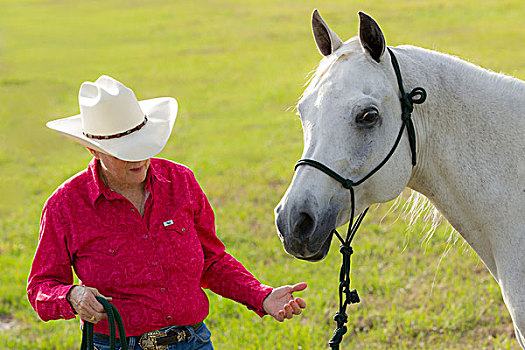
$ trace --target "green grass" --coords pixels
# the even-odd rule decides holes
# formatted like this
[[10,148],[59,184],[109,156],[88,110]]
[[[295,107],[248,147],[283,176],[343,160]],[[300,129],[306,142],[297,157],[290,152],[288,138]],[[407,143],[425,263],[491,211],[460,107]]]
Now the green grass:
[[[25,283],[37,241],[40,210],[46,198],[63,181],[86,166],[91,156],[81,147],[45,128],[47,120],[78,113],[77,94],[81,81],[96,79],[101,74],[110,74],[135,90],[140,99],[161,96],[176,96],[181,108],[171,140],[160,156],[182,162],[192,167],[216,211],[218,230],[228,249],[264,282],[273,286],[306,280],[310,287],[302,293],[309,306],[300,318],[280,324],[267,317],[261,319],[243,307],[210,293],[211,313],[207,320],[217,349],[323,349],[332,332],[340,258],[335,245],[325,261],[314,264],[298,261],[285,254],[273,226],[273,210],[291,179],[294,163],[302,152],[302,132],[295,114],[287,110],[302,92],[305,77],[320,59],[311,35],[310,14],[316,6],[333,29],[345,40],[357,33],[357,10],[365,10],[378,20],[390,45],[409,43],[450,53],[492,69],[525,78],[525,51],[521,49],[525,4],[522,0],[494,1],[371,1],[202,1],[108,0],[102,1],[0,0],[0,269],[0,349],[74,349],[79,347],[80,332],[77,320],[41,322],[25,297]],[[417,224],[413,233],[406,235],[406,222],[397,219],[400,210],[387,214],[388,204],[374,209],[355,238],[353,264],[353,286],[360,291],[362,303],[349,307],[350,322],[343,349],[518,349],[508,313],[502,301],[498,286],[472,251],[459,242],[451,248],[446,225],[439,228],[428,244],[421,243],[423,224]]]

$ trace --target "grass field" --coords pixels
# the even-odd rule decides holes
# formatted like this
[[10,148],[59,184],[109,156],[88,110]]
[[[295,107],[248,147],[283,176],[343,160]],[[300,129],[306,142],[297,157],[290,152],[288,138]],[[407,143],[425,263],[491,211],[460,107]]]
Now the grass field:
[[[326,260],[315,264],[298,261],[284,253],[273,224],[273,210],[291,179],[294,164],[302,152],[302,134],[299,120],[289,111],[302,91],[306,76],[321,58],[312,39],[310,24],[311,11],[317,7],[330,25],[344,40],[357,34],[357,10],[365,10],[378,20],[390,45],[409,43],[454,54],[490,69],[525,78],[525,52],[523,48],[525,4],[522,0],[404,1],[364,0],[302,1],[212,1],[106,0],[102,1],[28,0],[0,0],[0,319],[0,349],[78,349],[80,337],[78,320],[41,322],[26,300],[25,283],[37,241],[40,211],[45,200],[60,183],[86,166],[91,157],[83,148],[45,128],[45,121],[78,113],[77,94],[80,83],[107,73],[134,89],[139,99],[171,95],[179,100],[180,110],[171,140],[160,155],[192,167],[216,211],[218,231],[231,253],[244,263],[264,284],[277,285],[307,281],[310,287],[302,294],[309,306],[300,318],[280,324],[267,317],[260,319],[253,312],[209,292],[211,308],[207,323],[212,331],[215,349],[323,349],[334,328],[339,257],[335,244]],[[474,253],[459,240],[455,244],[446,225],[441,225],[428,243],[422,243],[423,224],[419,221],[409,234],[399,208],[388,214],[389,203],[373,209],[355,239],[353,261],[353,286],[360,291],[362,303],[350,307],[349,333],[344,338],[343,349],[518,349],[508,313],[502,301],[498,286]]]

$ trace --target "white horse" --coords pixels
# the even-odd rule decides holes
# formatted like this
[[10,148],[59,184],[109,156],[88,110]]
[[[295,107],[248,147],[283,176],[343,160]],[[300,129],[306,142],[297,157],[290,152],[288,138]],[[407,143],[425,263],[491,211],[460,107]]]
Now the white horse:
[[[415,106],[412,116],[415,127],[417,164],[412,167],[411,152],[406,130],[391,157],[378,172],[354,188],[356,213],[375,203],[384,203],[397,197],[406,186],[426,196],[476,252],[497,281],[512,319],[519,344],[525,349],[525,81],[491,72],[451,56],[417,47],[404,45],[390,49],[398,59],[406,92],[420,85],[429,94],[425,103]],[[382,32],[376,22],[366,14],[360,13],[360,35],[343,43],[314,10],[312,25],[317,47],[324,57],[297,105],[304,133],[304,149],[302,157],[321,162],[342,176],[356,181],[364,177],[382,161],[392,148],[401,127],[400,91]],[[275,210],[278,233],[287,252],[302,260],[317,261],[323,259],[329,250],[333,229],[348,222],[351,209],[349,191],[331,177],[311,166],[300,166],[297,170],[289,187]]]

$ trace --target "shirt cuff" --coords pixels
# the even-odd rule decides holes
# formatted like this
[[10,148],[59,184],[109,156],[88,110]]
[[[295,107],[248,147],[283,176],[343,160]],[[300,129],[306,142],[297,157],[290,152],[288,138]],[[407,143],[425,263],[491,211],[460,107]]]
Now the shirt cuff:
[[263,303],[266,298],[274,289],[274,288],[264,285],[261,284],[260,288],[260,292],[258,294],[256,298],[256,303],[257,307],[247,307],[252,310],[258,315],[261,317],[268,314],[264,311],[263,307]]
[[59,287],[57,292],[58,296],[58,306],[60,314],[60,318],[67,319],[71,319],[76,317],[75,311],[70,303],[66,298],[69,291],[76,285],[65,285],[60,287]]

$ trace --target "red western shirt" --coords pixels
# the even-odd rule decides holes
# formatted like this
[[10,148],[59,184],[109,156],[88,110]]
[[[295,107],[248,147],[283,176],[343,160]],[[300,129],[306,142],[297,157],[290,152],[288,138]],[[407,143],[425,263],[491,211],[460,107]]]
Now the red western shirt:
[[[263,317],[262,301],[273,289],[263,285],[226,251],[223,244],[216,235],[213,210],[191,171],[185,166],[163,159],[152,158],[145,185],[148,194],[143,217],[126,198],[107,187],[98,176],[96,159],[92,160],[87,169],[74,176],[59,187],[46,202],[41,217],[39,242],[29,276],[27,289],[29,302],[44,321],[63,318],[68,319],[76,317],[65,296],[73,286],[73,268],[82,285],[97,288],[102,294],[113,298],[112,304],[121,312],[127,335],[134,336],[171,325],[191,325],[204,320],[209,312],[209,303],[203,288],[207,288],[220,295],[242,303]],[[108,323],[106,318],[95,325],[95,332],[109,334]]]

